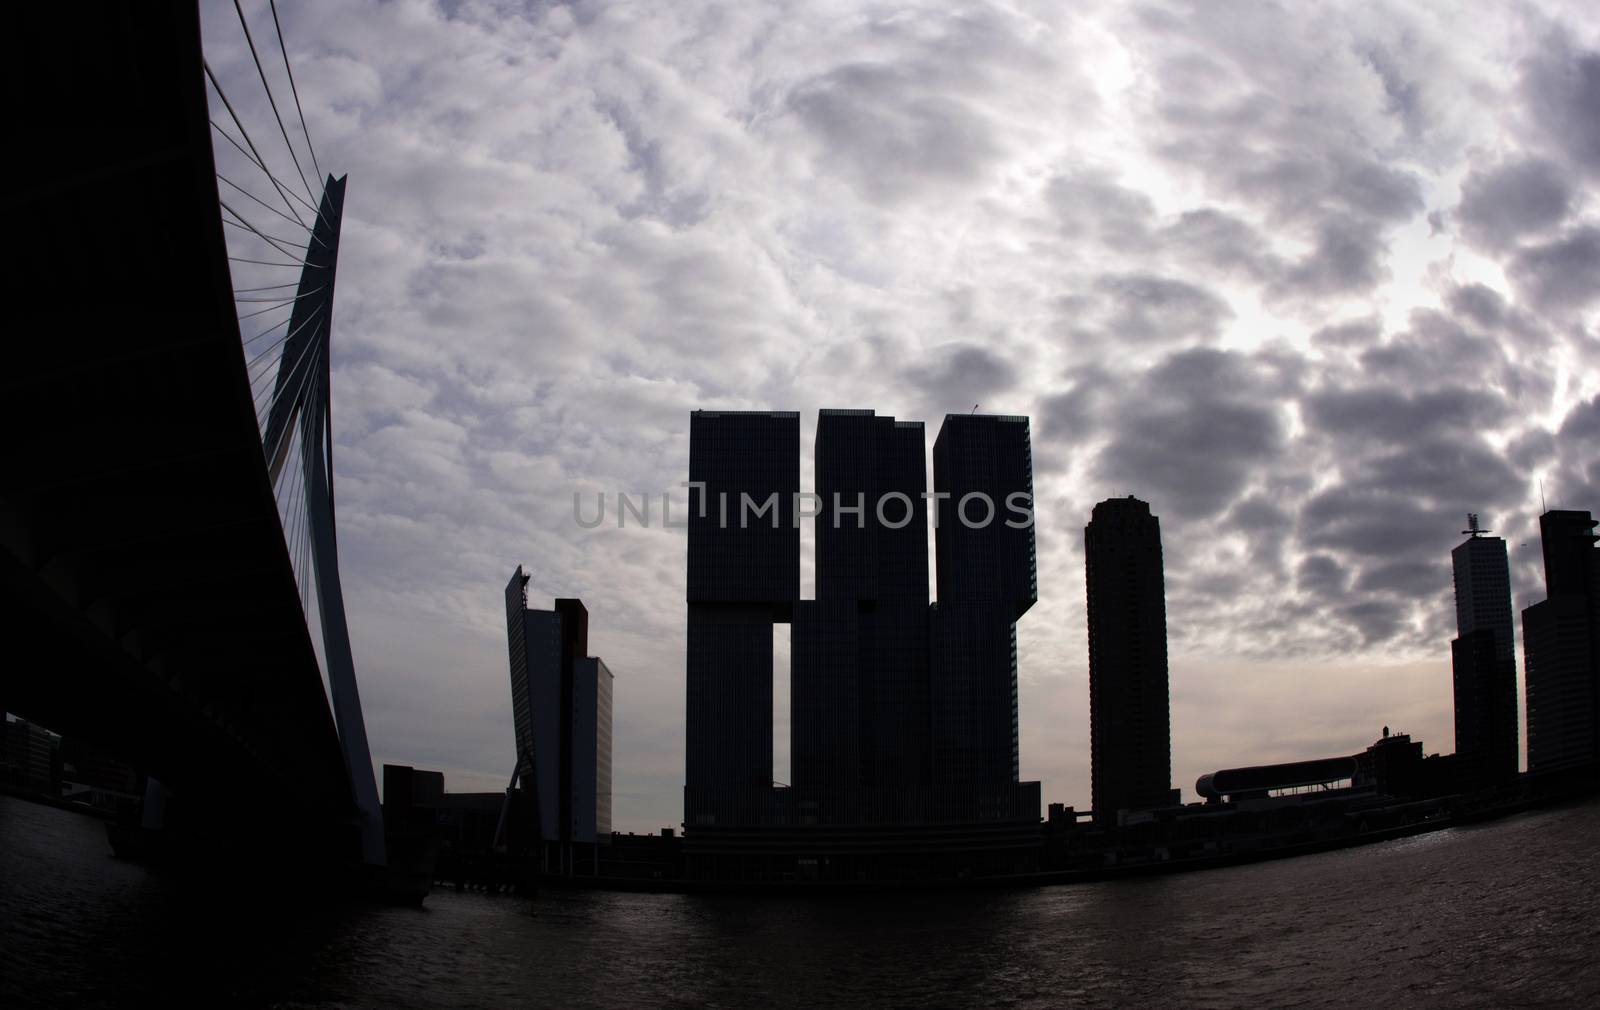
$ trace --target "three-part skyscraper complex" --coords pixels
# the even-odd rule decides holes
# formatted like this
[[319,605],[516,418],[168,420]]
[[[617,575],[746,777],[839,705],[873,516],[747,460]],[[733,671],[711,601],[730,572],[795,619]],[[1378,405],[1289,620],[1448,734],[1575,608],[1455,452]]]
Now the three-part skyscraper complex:
[[[1015,623],[1036,600],[1030,440],[1026,417],[949,414],[934,445],[934,493],[927,493],[924,426],[860,410],[825,410],[818,416],[813,497],[800,496],[798,413],[696,411],[691,420],[688,570],[686,827],[898,825],[1038,820],[1038,782],[1020,782]],[[773,624],[791,622],[791,784],[772,782]],[[815,515],[815,599],[800,599],[800,513]],[[927,536],[931,500],[938,562],[938,601],[929,604]]]

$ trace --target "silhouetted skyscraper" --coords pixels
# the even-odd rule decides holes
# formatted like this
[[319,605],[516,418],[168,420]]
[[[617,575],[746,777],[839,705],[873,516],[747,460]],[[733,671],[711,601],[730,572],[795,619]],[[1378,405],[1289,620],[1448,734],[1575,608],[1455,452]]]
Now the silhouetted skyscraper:
[[526,588],[530,577],[518,567],[506,589],[510,673],[520,781],[532,797],[542,841],[559,843],[563,868],[571,868],[571,843],[593,843],[611,833],[612,675],[601,659],[587,656],[588,613],[580,599],[556,599],[552,611],[526,608]]
[[1600,760],[1600,552],[1595,549],[1594,519],[1588,511],[1550,510],[1539,519],[1548,599],[1523,610],[1524,645],[1528,720],[1529,771],[1541,771]]
[[600,657],[582,656],[574,661],[572,721],[573,731],[571,753],[574,757],[570,811],[575,841],[606,841],[612,833],[612,725],[614,676]]
[[[798,600],[798,417],[792,413],[694,412],[691,423],[691,486],[689,533],[688,727],[685,821],[690,838],[700,829],[773,823],[893,825],[926,822],[1037,822],[1038,782],[1019,783],[1015,621],[1035,600],[1031,459],[1026,417],[951,416],[935,445],[937,491],[947,499],[951,528],[939,532],[941,602],[927,607],[926,474],[922,425],[860,410],[826,410],[819,417],[815,450],[817,599]],[[775,792],[771,778],[772,622],[792,619],[792,788]]]
[[1518,765],[1518,744],[1514,642],[1509,571],[1505,541],[1479,530],[1476,515],[1469,516],[1469,537],[1452,551],[1458,636],[1452,643],[1452,659],[1456,748],[1465,782],[1468,786],[1514,778]]
[[[820,508],[815,527],[817,599],[798,604],[793,629],[791,748],[794,784],[803,819],[816,807],[817,819],[835,823],[884,818],[896,804],[883,799],[926,785],[928,770],[928,588],[923,424],[876,416],[871,410],[824,410],[819,414],[814,457],[814,488]],[[867,793],[875,799],[868,809],[861,804]]]
[[1119,812],[1161,806],[1171,802],[1171,748],[1163,567],[1159,523],[1145,502],[1131,496],[1097,503],[1085,532],[1088,636],[1090,674],[1092,803],[1096,822],[1116,825]]
[[690,489],[687,590],[688,603],[685,822],[687,826],[757,824],[766,818],[771,799],[772,773],[773,622],[789,622],[799,595],[799,531],[793,517],[799,486],[799,420],[795,412],[695,411],[691,417],[690,460]]
[[1018,782],[1020,775],[1016,638],[1015,623],[1037,600],[1034,529],[1032,523],[1032,460],[1028,418],[1019,416],[947,415],[934,445],[934,485],[938,501],[936,535],[938,601],[931,615],[932,776],[936,785],[998,785]]

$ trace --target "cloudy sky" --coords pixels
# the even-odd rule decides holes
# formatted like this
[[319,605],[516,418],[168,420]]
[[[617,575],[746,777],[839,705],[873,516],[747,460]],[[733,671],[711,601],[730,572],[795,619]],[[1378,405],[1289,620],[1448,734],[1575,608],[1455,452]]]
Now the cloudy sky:
[[[374,759],[444,769],[450,790],[502,788],[514,761],[501,591],[516,563],[529,568],[533,605],[580,595],[591,612],[591,648],[615,671],[615,810],[619,830],[651,830],[681,820],[685,537],[680,530],[576,526],[572,494],[675,491],[687,473],[689,411],[706,407],[801,411],[804,487],[818,408],[864,407],[929,424],[970,409],[1031,415],[1037,474],[1040,603],[1020,623],[1023,776],[1043,780],[1045,799],[1087,807],[1089,746],[1082,533],[1094,501],[1134,492],[1161,517],[1166,566],[1175,785],[1221,766],[1357,751],[1388,725],[1421,736],[1430,752],[1453,750],[1448,642],[1454,633],[1449,555],[1470,510],[1509,540],[1518,609],[1543,597],[1536,528],[1541,490],[1550,505],[1600,510],[1600,18],[1582,4],[1033,4],[294,2],[279,7],[320,164],[349,178],[334,336],[334,416],[343,578]],[[260,137],[274,128],[230,2],[204,6],[207,57]],[[779,673],[778,779],[787,771],[786,669]],[[246,3],[259,44],[274,38],[264,4]]]

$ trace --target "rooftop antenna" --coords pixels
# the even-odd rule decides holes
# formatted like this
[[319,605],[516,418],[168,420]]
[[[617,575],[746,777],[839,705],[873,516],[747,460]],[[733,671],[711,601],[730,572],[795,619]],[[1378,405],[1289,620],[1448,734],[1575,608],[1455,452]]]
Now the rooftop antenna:
[[970,413],[975,414],[980,404],[975,403]]
[[1468,529],[1461,531],[1463,535],[1467,535],[1475,539],[1492,531],[1480,528],[1479,514],[1475,513],[1468,513]]
[[1545,499],[1545,495],[1543,485],[1542,478],[1538,480],[1541,498],[1541,513],[1548,511]]

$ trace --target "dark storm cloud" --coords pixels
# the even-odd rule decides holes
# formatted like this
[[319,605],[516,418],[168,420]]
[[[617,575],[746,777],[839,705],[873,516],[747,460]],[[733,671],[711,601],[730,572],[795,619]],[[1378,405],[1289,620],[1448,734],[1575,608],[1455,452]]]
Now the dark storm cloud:
[[1420,68],[1411,64],[1415,55],[1406,51],[1405,40],[1390,46],[1366,39],[1355,48],[1380,79],[1387,99],[1388,111],[1398,116],[1403,123],[1408,136],[1415,140],[1424,136],[1431,125]]
[[1132,489],[1180,518],[1212,517],[1227,507],[1247,483],[1255,467],[1272,459],[1283,444],[1283,426],[1268,379],[1259,363],[1241,354],[1194,348],[1172,354],[1129,389],[1113,416],[1106,420],[1113,436],[1095,462],[1096,474],[1108,490]]
[[1362,601],[1335,607],[1335,614],[1357,630],[1364,645],[1375,645],[1392,639],[1400,629],[1401,614],[1396,602],[1390,599]]
[[1512,504],[1522,498],[1526,487],[1526,475],[1518,474],[1468,427],[1431,440],[1415,436],[1351,469],[1348,486],[1403,493],[1434,504],[1446,512],[1493,511],[1493,507]]
[[1281,270],[1281,265],[1260,233],[1242,218],[1216,208],[1206,207],[1185,212],[1160,232],[1159,239],[1162,245],[1184,256],[1189,262],[1198,263],[1252,280],[1262,280]]
[[1600,456],[1600,394],[1588,401],[1578,404],[1564,419],[1556,435],[1561,442],[1576,448],[1586,445],[1593,451],[1596,456]]
[[[1306,429],[1302,449],[1325,464],[1336,480],[1304,502],[1299,514],[1298,545],[1311,552],[1299,569],[1302,593],[1347,581],[1353,593],[1382,596],[1408,613],[1419,603],[1418,619],[1426,622],[1449,579],[1440,559],[1449,548],[1461,515],[1472,510],[1495,514],[1516,508],[1525,496],[1529,477],[1483,437],[1516,416],[1506,398],[1481,387],[1449,382],[1414,391],[1409,377],[1386,382],[1349,374],[1342,381],[1326,382],[1299,402]],[[1382,617],[1377,605],[1345,607],[1340,613],[1371,643],[1388,640],[1405,630],[1411,639],[1424,632],[1408,619]]]
[[1388,276],[1383,263],[1385,244],[1379,231],[1367,222],[1331,217],[1318,226],[1312,251],[1283,272],[1273,291],[1280,295],[1319,297],[1360,292],[1372,288]]
[[1117,184],[1103,173],[1085,170],[1057,177],[1046,188],[1046,198],[1061,224],[1062,232],[1068,239],[1079,243],[1096,241],[1111,248],[1126,250],[1145,246],[1150,239],[1149,230],[1154,211],[1151,201],[1144,194]]
[[1429,32],[1392,10],[1373,15],[1374,20],[1400,17],[1406,27],[1372,31],[1376,25],[1300,12],[1292,8],[1190,3],[1159,14],[1134,14],[1141,27],[1159,34],[1164,45],[1149,65],[1156,84],[1151,132],[1158,138],[1154,149],[1180,172],[1198,177],[1208,198],[1229,209],[1194,208],[1162,235],[1197,252],[1196,261],[1233,278],[1258,284],[1266,305],[1316,314],[1327,299],[1373,293],[1388,280],[1393,230],[1426,212],[1429,177],[1421,168],[1434,155],[1426,149],[1442,136],[1440,116],[1448,106],[1425,63],[1438,57]]
[[1480,389],[1455,385],[1413,394],[1404,393],[1403,387],[1382,385],[1325,389],[1309,395],[1301,402],[1307,425],[1340,439],[1369,440],[1384,444],[1400,443],[1450,430],[1464,433],[1496,423],[1507,415],[1508,408],[1502,399]]
[[1246,538],[1251,568],[1260,573],[1283,571],[1284,550],[1294,529],[1293,515],[1280,504],[1261,494],[1255,494],[1238,501],[1228,511],[1221,523],[1222,528],[1239,531]]
[[984,348],[973,344],[948,344],[933,350],[927,356],[933,359],[932,365],[907,367],[902,373],[904,378],[925,393],[937,405],[948,411],[966,410],[971,403],[979,403],[998,394],[1012,390],[1018,383],[1017,373],[1009,362]]
[[632,108],[620,99],[597,99],[596,109],[617,132],[626,146],[627,169],[641,184],[641,190],[635,198],[617,209],[624,218],[645,216],[659,219],[676,228],[692,226],[704,217],[711,203],[711,194],[704,188],[686,184],[687,180],[676,176],[671,158],[664,151],[665,143],[662,137],[653,135],[646,110]]
[[1223,323],[1233,315],[1232,310],[1222,298],[1198,286],[1168,277],[1142,273],[1103,275],[1096,283],[1096,288],[1110,299],[1112,310],[1106,325],[1113,337],[1172,343],[1199,339],[1208,340],[1217,336]]
[[1376,343],[1381,339],[1382,331],[1380,321],[1375,317],[1322,326],[1311,334],[1310,340],[1313,347],[1357,348],[1369,346]]
[[1543,428],[1533,428],[1518,435],[1508,442],[1506,451],[1507,457],[1531,468],[1540,465],[1554,456],[1558,450],[1555,434]]
[[1539,129],[1580,167],[1592,175],[1600,175],[1600,52],[1588,49],[1574,52],[1564,35],[1553,33],[1524,63],[1521,90],[1527,110]]
[[1537,354],[1547,336],[1539,331],[1512,334],[1486,330],[1471,319],[1463,319],[1433,308],[1420,308],[1412,311],[1408,328],[1361,352],[1358,359],[1370,382],[1397,388],[1429,389],[1454,384],[1502,396],[1522,410],[1542,407],[1551,395],[1553,378],[1547,363],[1529,354]]
[[1249,165],[1235,169],[1230,182],[1238,194],[1266,205],[1280,218],[1292,219],[1323,210],[1332,210],[1356,215],[1378,222],[1402,221],[1421,211],[1424,205],[1419,178],[1411,172],[1330,148],[1319,157],[1285,157],[1259,167]]
[[[1297,544],[1327,561],[1301,562],[1302,592],[1347,578],[1351,592],[1390,598],[1404,613],[1392,619],[1381,616],[1379,606],[1354,606],[1340,612],[1372,644],[1404,635],[1407,642],[1422,643],[1437,622],[1438,594],[1448,588],[1448,572],[1439,568],[1466,511],[1504,514],[1526,499],[1532,461],[1496,447],[1484,436],[1504,430],[1527,411],[1542,409],[1549,395],[1549,377],[1540,377],[1506,353],[1528,322],[1501,297],[1482,286],[1463,285],[1445,292],[1446,310],[1416,310],[1408,328],[1366,348],[1358,357],[1359,371],[1335,370],[1299,400],[1304,430],[1300,448],[1335,478],[1302,505]],[[1318,340],[1333,346],[1357,346],[1376,338],[1377,324],[1360,323],[1340,341]]]
[[1512,245],[1522,236],[1556,225],[1564,219],[1572,205],[1573,191],[1559,166],[1541,157],[1507,162],[1487,171],[1474,171],[1463,181],[1461,202],[1458,210],[1463,233],[1467,238],[1492,250]]
[[1101,366],[1087,365],[1068,372],[1069,386],[1064,392],[1048,395],[1040,401],[1038,412],[1041,418],[1040,433],[1050,441],[1080,441],[1094,434],[1098,427],[1096,411],[1106,406],[1108,398],[1117,396],[1120,382]]
[[[839,175],[869,201],[886,207],[927,193],[964,191],[979,180],[1009,151],[995,107],[1020,100],[1026,90],[1055,73],[1055,54],[1033,42],[1028,20],[1005,12],[977,10],[963,14],[914,18],[872,15],[861,18],[856,49],[871,56],[852,60],[839,60],[830,69],[797,77],[783,101],[819,144],[814,166],[821,173]],[[1073,101],[1092,103],[1091,92],[1074,90]]]
[[1313,553],[1302,558],[1296,570],[1295,585],[1300,592],[1325,599],[1334,599],[1342,596],[1349,584],[1349,573],[1335,556],[1325,553]]
[[844,174],[859,190],[877,201],[894,202],[938,184],[972,182],[1000,150],[988,120],[959,98],[928,93],[919,79],[892,65],[856,64],[839,67],[799,84],[789,98],[789,105],[825,145],[827,166]]
[[1580,403],[1569,412],[1556,432],[1554,448],[1556,465],[1549,489],[1553,495],[1552,504],[1561,507],[1600,510],[1600,394],[1587,401]]
[[1437,596],[1449,583],[1449,560],[1430,553],[1425,559],[1392,561],[1373,565],[1362,570],[1353,587],[1354,593],[1391,593],[1403,598],[1422,600]]
[[1539,308],[1556,311],[1582,308],[1600,296],[1600,227],[1584,226],[1572,230],[1553,242],[1523,248],[1513,258],[1507,271],[1521,294]]
[[1309,546],[1343,553],[1347,560],[1366,558],[1385,560],[1419,551],[1436,550],[1448,541],[1448,532],[1441,530],[1438,514],[1412,498],[1379,490],[1365,489],[1339,484],[1310,498],[1300,511],[1300,542]]
[[1505,324],[1508,319],[1508,308],[1505,298],[1492,289],[1476,282],[1454,288],[1446,300],[1451,310],[1470,319],[1480,327],[1492,329]]

